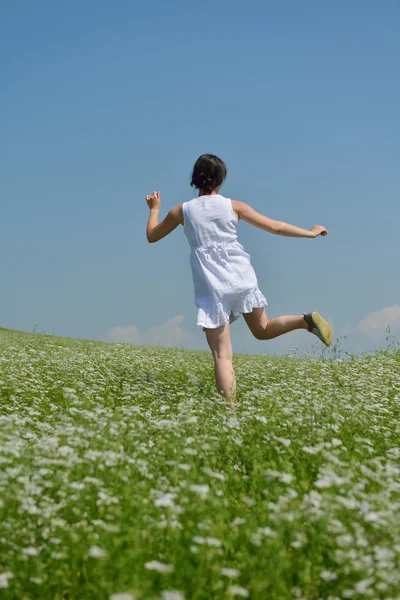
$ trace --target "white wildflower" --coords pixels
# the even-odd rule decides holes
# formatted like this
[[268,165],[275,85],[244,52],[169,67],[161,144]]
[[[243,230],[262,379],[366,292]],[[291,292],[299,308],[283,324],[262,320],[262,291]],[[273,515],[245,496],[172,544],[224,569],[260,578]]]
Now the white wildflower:
[[316,454],[321,451],[321,449],[316,447],[310,446],[303,446],[302,449],[305,452],[309,454]]
[[194,542],[200,545],[202,544],[210,546],[219,547],[223,546],[222,545],[221,541],[219,539],[211,537],[207,537],[195,536],[192,538],[193,542]]
[[107,552],[103,549],[98,546],[94,545],[90,547],[88,552],[88,556],[94,558],[104,558],[107,556]]
[[249,595],[249,592],[244,588],[240,586],[230,586],[228,589],[228,591],[231,595],[236,596],[245,597],[246,599]]
[[244,503],[251,507],[256,505],[256,501],[253,499],[246,496],[245,495],[242,499]]
[[173,507],[175,506],[174,501],[175,496],[176,498],[176,494],[172,493],[167,493],[155,499],[154,503],[155,507]]
[[239,576],[240,575],[240,571],[234,568],[221,568],[220,573],[225,576],[229,578],[234,578]]
[[289,484],[292,483],[293,479],[294,479],[292,475],[287,473],[282,473],[280,477],[280,481],[283,483]]
[[151,561],[147,562],[144,565],[146,569],[151,570],[157,571],[161,573],[170,573],[175,570],[174,569],[174,565],[172,565],[160,562],[156,560]]
[[246,523],[246,519],[241,517],[237,517],[229,524],[231,525],[229,526],[233,528]]
[[371,523],[379,521],[380,517],[379,513],[372,511],[368,512],[364,515],[365,521],[366,521]]
[[291,444],[291,440],[286,438],[282,438],[277,436],[275,436],[275,440],[279,441],[281,443],[286,447],[289,447]]
[[22,553],[23,554],[29,556],[36,556],[39,554],[39,550],[37,548],[31,547],[30,547],[23,548]]
[[281,476],[281,472],[276,470],[270,469],[269,469],[264,472],[265,476],[273,478],[280,478]]
[[258,528],[258,533],[266,537],[270,537],[273,538],[277,537],[277,533],[274,531],[269,527],[266,527],[262,528]]
[[332,581],[336,580],[338,576],[336,573],[328,571],[329,570],[322,570],[320,573],[320,577],[325,581]]
[[258,421],[264,424],[267,424],[267,419],[262,415],[257,415],[256,414],[255,419]]
[[190,455],[197,455],[198,453],[198,451],[194,448],[188,447],[184,449],[184,453]]
[[217,479],[221,481],[225,481],[226,477],[222,474],[217,472],[214,472],[210,469],[206,467],[204,467],[203,470],[203,472],[213,478]]
[[223,546],[220,540],[216,538],[211,537],[207,537],[206,539],[206,543],[210,546],[219,547]]
[[198,494],[201,498],[205,498],[209,493],[210,489],[208,485],[204,485],[192,484],[189,489],[194,492]]
[[0,573],[0,589],[7,589],[8,587],[8,580],[12,578],[13,578],[13,574],[10,572]]
[[340,439],[336,438],[332,438],[331,442],[333,446],[337,447],[342,445],[342,441]]
[[200,536],[193,536],[192,541],[200,545],[205,543],[205,538],[204,538]]
[[337,537],[336,540],[339,546],[352,546],[354,542],[354,539],[352,535],[348,533],[346,534],[344,534]]
[[367,578],[356,583],[354,587],[354,588],[358,594],[365,594],[370,586],[374,583],[375,579],[373,578]]
[[161,600],[185,600],[185,599],[184,595],[180,592],[175,590],[171,591],[163,591],[161,598]]
[[347,482],[347,478],[338,476],[335,472],[330,471],[326,471],[323,476],[318,478],[319,479],[315,482],[315,486],[321,489],[325,488],[329,488],[329,487],[342,485]]
[[187,423],[197,423],[198,419],[198,417],[196,416],[192,416],[187,419]]

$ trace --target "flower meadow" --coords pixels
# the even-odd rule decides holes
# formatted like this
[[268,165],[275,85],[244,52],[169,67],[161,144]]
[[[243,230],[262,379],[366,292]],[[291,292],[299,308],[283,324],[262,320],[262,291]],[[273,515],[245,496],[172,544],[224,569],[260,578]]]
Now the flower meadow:
[[238,408],[232,410],[214,389],[212,358],[207,352],[101,343],[58,338],[53,335],[24,334],[0,331],[0,599],[187,600],[246,598],[257,600],[285,600],[400,599],[400,351],[379,351],[372,355],[341,360],[321,356],[304,358],[236,355],[234,361],[238,385]]

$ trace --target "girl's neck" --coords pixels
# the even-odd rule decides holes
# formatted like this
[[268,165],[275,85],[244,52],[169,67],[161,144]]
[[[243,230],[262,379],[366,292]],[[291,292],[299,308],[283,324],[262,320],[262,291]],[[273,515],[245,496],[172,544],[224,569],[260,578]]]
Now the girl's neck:
[[220,190],[216,189],[214,190],[213,190],[209,193],[208,193],[204,190],[199,190],[199,192],[198,197],[203,196],[205,196],[218,195],[219,191]]

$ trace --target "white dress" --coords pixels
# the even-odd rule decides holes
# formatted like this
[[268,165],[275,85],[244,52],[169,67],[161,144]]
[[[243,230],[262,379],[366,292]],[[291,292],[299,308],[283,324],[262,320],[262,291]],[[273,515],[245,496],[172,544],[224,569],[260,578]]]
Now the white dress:
[[197,318],[197,326],[204,328],[216,328],[228,322],[232,322],[239,318],[242,313],[249,313],[256,307],[261,307],[267,304],[266,299],[259,289],[256,275],[250,261],[250,256],[237,240],[237,228],[238,220],[233,210],[231,200],[218,194],[201,196],[183,204],[184,230],[191,247],[190,261],[194,285],[195,303],[198,309]]

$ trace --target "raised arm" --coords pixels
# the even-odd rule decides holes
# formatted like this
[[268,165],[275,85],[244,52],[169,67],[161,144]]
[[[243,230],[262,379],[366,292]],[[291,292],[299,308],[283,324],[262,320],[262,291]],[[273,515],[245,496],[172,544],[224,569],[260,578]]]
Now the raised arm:
[[179,224],[183,224],[182,208],[182,204],[176,206],[171,209],[163,221],[159,222],[158,223],[160,207],[160,192],[153,192],[153,194],[146,196],[146,201],[150,209],[150,212],[146,232],[147,240],[151,243],[156,242],[163,238],[173,231]]
[[310,231],[287,223],[271,219],[254,210],[251,206],[241,201],[233,200],[232,202],[233,210],[238,214],[239,218],[254,226],[274,234],[290,237],[315,238],[320,235],[324,236],[327,235],[327,231],[325,227],[315,225]]

